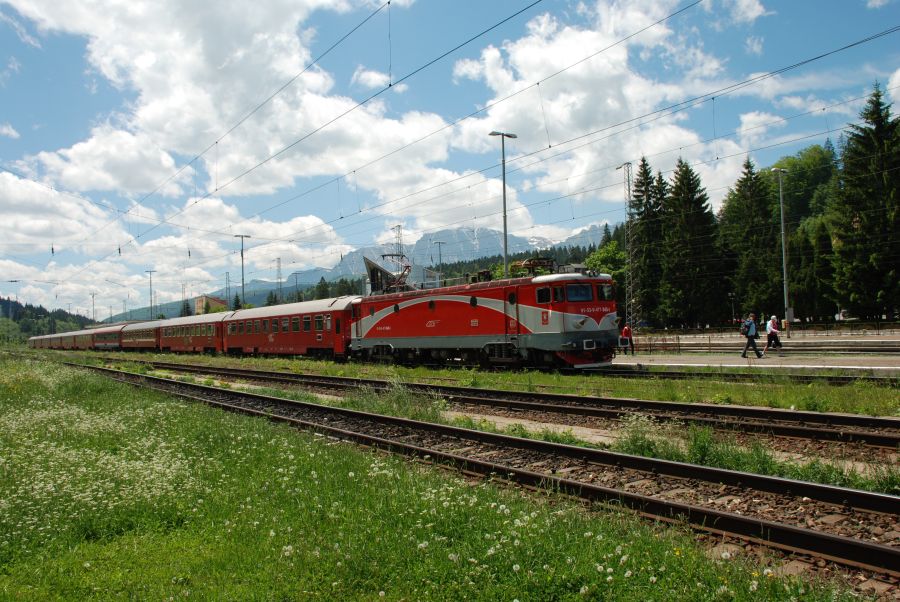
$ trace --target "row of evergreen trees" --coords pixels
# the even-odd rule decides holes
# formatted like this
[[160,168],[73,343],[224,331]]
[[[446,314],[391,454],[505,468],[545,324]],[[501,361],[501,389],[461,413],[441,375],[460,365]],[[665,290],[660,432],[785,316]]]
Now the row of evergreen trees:
[[[632,267],[636,285],[634,299],[640,319],[656,326],[695,326],[727,321],[735,313],[783,313],[780,209],[778,172],[757,169],[748,157],[741,175],[726,196],[718,215],[714,215],[699,175],[684,160],[679,160],[670,181],[657,171],[655,177],[648,161],[643,157],[634,177],[631,211]],[[900,300],[900,216],[897,209],[900,192],[900,119],[893,117],[877,84],[861,114],[862,124],[851,125],[837,152],[829,142],[809,147],[790,157],[781,158],[773,167],[782,169],[785,221],[788,238],[789,301],[798,319],[827,320],[842,308],[861,318],[894,317]],[[610,262],[624,259],[618,244],[615,256],[602,246],[587,262],[596,267],[617,269]]]

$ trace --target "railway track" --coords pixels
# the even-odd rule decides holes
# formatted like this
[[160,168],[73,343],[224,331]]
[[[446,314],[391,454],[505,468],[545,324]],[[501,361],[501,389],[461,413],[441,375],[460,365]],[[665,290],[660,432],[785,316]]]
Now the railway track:
[[[616,420],[629,413],[642,413],[660,421],[675,421],[711,427],[717,429],[820,441],[856,443],[893,450],[900,448],[900,418],[887,418],[850,414],[808,412],[759,407],[656,401],[636,399],[581,396],[548,393],[518,392],[418,383],[404,383],[404,387],[417,393],[440,396],[449,402],[461,405]],[[385,390],[395,385],[387,381],[379,380],[217,367],[153,361],[144,363],[157,369],[186,373],[339,391],[362,389]]]
[[787,381],[799,383],[822,383],[832,385],[846,385],[856,383],[868,383],[883,386],[897,386],[900,382],[900,378],[892,376],[879,376],[860,374],[833,374],[785,372],[773,371],[770,367],[765,374],[748,372],[726,371],[650,370],[645,368],[613,366],[589,371],[598,376],[606,376],[620,378],[631,378],[673,380],[699,379],[732,382]]
[[226,409],[284,422],[332,437],[450,465],[472,473],[494,476],[533,487],[555,490],[587,499],[631,508],[655,520],[689,525],[695,530],[739,539],[793,553],[810,555],[841,565],[874,572],[896,589],[900,579],[900,537],[886,543],[878,535],[900,532],[900,497],[614,453],[367,413],[130,373],[100,367],[69,364],[100,372],[123,382],[149,387]]

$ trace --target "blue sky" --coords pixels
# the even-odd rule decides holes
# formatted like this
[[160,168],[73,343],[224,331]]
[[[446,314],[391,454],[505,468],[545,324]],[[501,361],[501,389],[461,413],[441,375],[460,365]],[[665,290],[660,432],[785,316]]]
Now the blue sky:
[[[717,207],[748,154],[760,167],[830,137],[855,120],[864,98],[878,80],[892,101],[900,97],[900,33],[892,33],[726,94],[716,91],[839,48],[900,25],[899,0],[840,0],[777,2],[759,0],[536,2],[522,0],[392,1],[283,0],[250,5],[239,1],[214,3],[0,0],[0,168],[0,203],[5,235],[0,242],[0,295],[88,313],[93,291],[97,307],[145,306],[149,300],[146,272],[154,268],[154,289],[162,303],[222,287],[227,271],[235,282],[241,272],[237,234],[248,234],[247,278],[273,279],[277,257],[285,271],[333,265],[349,250],[391,240],[393,225],[402,224],[406,243],[446,228],[502,228],[499,140],[486,135],[494,129],[518,134],[507,146],[509,229],[517,235],[557,241],[595,224],[623,219],[622,163],[647,155],[654,169],[667,173],[681,155],[695,166]],[[421,70],[360,107],[355,105],[425,65]],[[353,33],[305,72],[304,67],[356,27]],[[291,83],[235,128],[248,112],[293,79]],[[697,98],[703,99],[675,113],[659,110]],[[428,66],[431,61],[477,35],[475,39]],[[445,262],[455,260],[453,249],[443,248]]]

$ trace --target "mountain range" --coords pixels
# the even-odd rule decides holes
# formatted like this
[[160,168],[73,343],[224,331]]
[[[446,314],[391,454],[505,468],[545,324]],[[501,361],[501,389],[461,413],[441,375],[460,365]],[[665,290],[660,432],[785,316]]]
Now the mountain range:
[[[403,245],[403,251],[412,266],[409,278],[410,282],[423,282],[435,278],[434,271],[439,269],[439,265],[503,255],[503,232],[486,228],[457,228],[443,230],[422,237],[412,245]],[[364,256],[390,270],[395,271],[398,267],[383,255],[397,252],[397,246],[392,244],[359,248],[342,256],[340,261],[332,268],[318,268],[296,271],[288,275],[282,284],[283,290],[305,289],[318,283],[323,279],[330,282],[345,278],[349,280],[365,277]],[[603,233],[603,226],[593,225],[561,241],[555,241],[542,237],[529,238],[508,234],[508,254],[559,247],[599,245]],[[252,280],[246,283],[246,302],[258,306],[264,305],[269,292],[278,288],[277,283],[269,280]],[[113,316],[112,321],[148,318],[148,308],[144,307]],[[172,317],[179,315],[182,303],[178,301],[162,304],[153,312]],[[213,291],[207,294],[231,301],[240,288],[239,282],[231,287],[230,298],[225,289]]]

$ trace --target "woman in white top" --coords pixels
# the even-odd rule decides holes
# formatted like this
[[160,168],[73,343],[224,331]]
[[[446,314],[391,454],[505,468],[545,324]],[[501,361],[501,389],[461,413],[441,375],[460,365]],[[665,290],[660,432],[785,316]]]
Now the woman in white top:
[[774,349],[783,347],[781,341],[780,343],[777,317],[774,314],[767,323],[766,327],[767,335],[767,344],[764,349],[763,353],[767,352],[770,348]]

